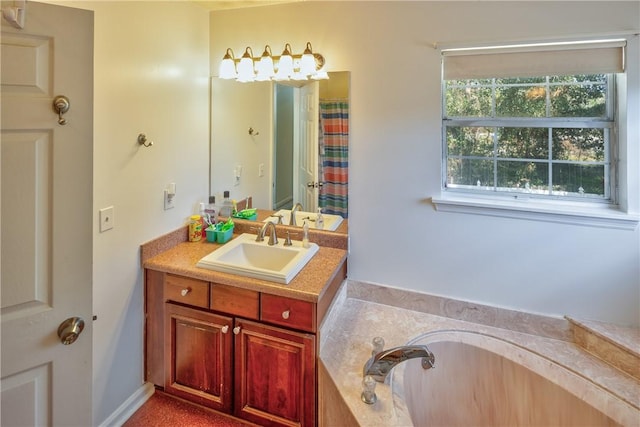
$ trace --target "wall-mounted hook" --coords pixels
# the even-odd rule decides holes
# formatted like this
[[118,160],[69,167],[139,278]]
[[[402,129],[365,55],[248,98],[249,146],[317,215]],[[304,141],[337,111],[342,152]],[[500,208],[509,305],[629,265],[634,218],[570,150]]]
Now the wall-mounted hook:
[[19,29],[23,29],[25,24],[26,8],[26,0],[13,0],[13,5],[7,5],[3,1],[2,13],[3,17],[13,26]]
[[144,133],[140,133],[138,136],[137,140],[139,144],[144,146],[145,147],[150,147],[153,145],[153,141],[148,141],[146,136]]
[[251,136],[255,136],[259,135],[259,132],[255,130],[251,127],[249,127],[248,132],[249,135]]

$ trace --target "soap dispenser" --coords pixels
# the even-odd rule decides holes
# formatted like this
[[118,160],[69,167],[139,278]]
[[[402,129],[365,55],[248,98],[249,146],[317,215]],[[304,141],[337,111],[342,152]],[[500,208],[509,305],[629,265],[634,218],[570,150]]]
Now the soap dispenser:
[[309,226],[307,221],[305,218],[303,225],[303,230],[302,245],[305,249],[310,247],[309,240],[309,236],[308,234],[309,230]]
[[319,229],[323,229],[324,227],[324,219],[322,213],[322,209],[320,208],[319,207],[317,211],[316,224],[316,228]]

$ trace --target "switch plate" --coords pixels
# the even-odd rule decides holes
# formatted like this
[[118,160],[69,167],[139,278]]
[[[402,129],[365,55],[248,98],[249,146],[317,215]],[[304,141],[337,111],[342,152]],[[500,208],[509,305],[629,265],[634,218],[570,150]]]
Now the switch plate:
[[258,171],[258,175],[259,177],[263,177],[264,175],[264,163],[260,163],[259,166]]
[[240,179],[242,172],[242,165],[240,164],[236,164],[234,168],[234,185],[236,186],[240,184]]
[[172,196],[169,192],[169,190],[165,189],[164,192],[164,210],[166,210],[171,209],[175,207],[175,192]]
[[114,206],[110,206],[99,210],[99,221],[100,225],[99,229],[101,233],[109,230],[114,227]]

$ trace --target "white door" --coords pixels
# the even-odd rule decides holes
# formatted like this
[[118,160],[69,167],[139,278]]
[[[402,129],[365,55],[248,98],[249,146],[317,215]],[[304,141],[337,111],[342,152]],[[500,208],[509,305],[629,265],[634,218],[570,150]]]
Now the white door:
[[318,196],[318,130],[319,120],[318,116],[319,102],[319,85],[317,80],[300,88],[299,117],[299,132],[298,141],[295,145],[297,152],[296,156],[298,168],[298,174],[294,182],[296,199],[293,201],[302,203],[304,210],[310,212],[315,212],[317,208]]
[[[0,220],[1,338],[1,399],[0,425],[5,426],[88,426],[92,424],[92,223],[93,12],[28,1],[24,29],[15,28],[2,19],[1,58]],[[85,323],[84,330],[73,344],[63,345],[58,335],[58,327],[66,318],[81,317]],[[52,105],[57,94],[68,97],[70,104],[65,126],[60,124]],[[13,6],[13,1],[2,1],[2,7]]]

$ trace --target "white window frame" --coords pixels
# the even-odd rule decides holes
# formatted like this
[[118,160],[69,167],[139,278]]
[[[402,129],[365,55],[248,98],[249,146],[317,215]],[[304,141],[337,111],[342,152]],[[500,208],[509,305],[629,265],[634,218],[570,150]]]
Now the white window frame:
[[[611,165],[615,170],[616,183],[612,189],[611,198],[614,203],[591,202],[550,199],[546,200],[527,197],[522,192],[509,197],[492,194],[467,193],[460,191],[449,191],[446,187],[446,157],[444,145],[441,166],[444,170],[440,196],[432,197],[432,202],[438,211],[474,214],[571,224],[632,230],[637,227],[640,220],[640,129],[638,121],[640,114],[640,42],[637,34],[620,36],[626,39],[625,59],[626,67],[625,72],[616,75],[615,96],[615,148],[612,153]],[[446,140],[443,134],[443,145]]]

